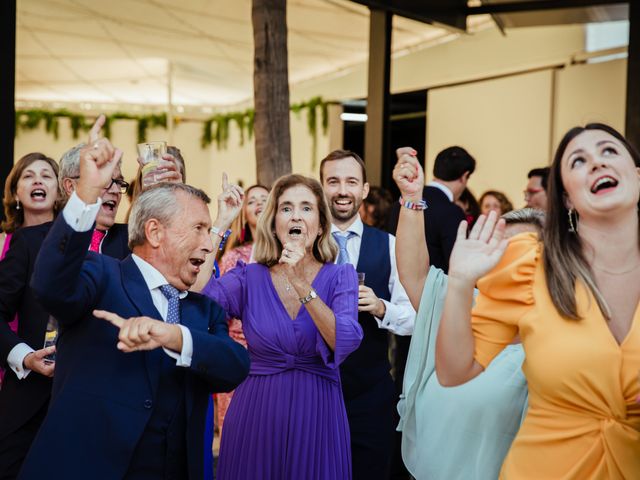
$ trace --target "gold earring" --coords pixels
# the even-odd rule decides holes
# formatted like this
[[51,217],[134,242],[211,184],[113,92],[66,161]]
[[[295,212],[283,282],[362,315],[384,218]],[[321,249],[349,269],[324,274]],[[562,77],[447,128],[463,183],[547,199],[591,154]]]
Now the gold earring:
[[[573,233],[577,233],[577,225],[578,219],[577,214],[573,208],[569,208],[568,212],[569,232]],[[575,223],[574,220],[574,215],[575,217]]]

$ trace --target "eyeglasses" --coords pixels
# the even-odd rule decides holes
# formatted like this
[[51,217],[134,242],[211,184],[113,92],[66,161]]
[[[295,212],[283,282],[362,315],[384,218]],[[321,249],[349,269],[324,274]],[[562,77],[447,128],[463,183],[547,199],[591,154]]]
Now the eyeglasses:
[[[130,184],[122,179],[118,178],[114,179],[111,179],[111,181],[107,187],[105,188],[105,192],[106,191],[110,190],[113,185],[116,184],[119,188],[119,189],[122,194],[126,194],[129,188]],[[67,177],[73,179],[77,180],[81,177],[79,176],[74,176],[72,177]]]
[[543,187],[538,189],[528,189],[523,191],[524,197],[526,199],[530,198],[539,193],[544,191]]
[[120,191],[122,194],[126,194],[129,188],[129,183],[123,180],[124,179],[112,179],[110,183],[106,189],[104,190],[109,190],[115,184],[119,187]]

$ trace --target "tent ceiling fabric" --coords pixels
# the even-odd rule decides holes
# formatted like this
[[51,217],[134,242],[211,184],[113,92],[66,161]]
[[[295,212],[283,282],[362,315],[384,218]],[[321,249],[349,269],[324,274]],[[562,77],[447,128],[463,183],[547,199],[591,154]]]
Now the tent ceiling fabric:
[[[162,105],[168,102],[168,72],[171,67],[173,105],[198,106],[230,106],[252,101],[253,40],[251,21],[251,0],[112,0],[105,2],[90,0],[18,1],[17,26],[16,97],[17,101],[114,103],[145,105]],[[292,84],[338,71],[367,60],[368,53],[369,15],[368,8],[346,0],[289,0],[287,5],[289,33],[289,77]],[[393,50],[398,51],[451,37],[449,31],[399,17],[394,17]],[[476,24],[487,20],[478,18]]]

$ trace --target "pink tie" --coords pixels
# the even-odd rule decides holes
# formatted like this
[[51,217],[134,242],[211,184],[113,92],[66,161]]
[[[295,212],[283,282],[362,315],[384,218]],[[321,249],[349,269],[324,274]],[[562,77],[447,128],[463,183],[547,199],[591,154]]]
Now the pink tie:
[[98,253],[100,252],[100,247],[102,240],[105,236],[106,232],[98,230],[99,229],[94,229],[89,249],[89,251],[92,251]]

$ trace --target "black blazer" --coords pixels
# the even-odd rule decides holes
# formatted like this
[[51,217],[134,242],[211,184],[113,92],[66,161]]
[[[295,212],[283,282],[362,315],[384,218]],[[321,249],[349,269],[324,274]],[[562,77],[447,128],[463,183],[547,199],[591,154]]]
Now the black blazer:
[[[116,479],[124,476],[135,452],[136,446],[152,414],[160,380],[162,351],[123,353],[117,349],[118,328],[91,315],[95,308],[112,311],[125,318],[144,315],[160,319],[142,274],[130,256],[121,261],[87,251],[92,234],[74,232],[60,215],[42,245],[31,281],[33,289],[40,301],[58,319],[60,332],[53,389],[49,410],[24,463],[19,478],[27,480],[53,474],[58,478]],[[210,392],[233,390],[249,372],[249,357],[245,349],[228,336],[225,312],[215,302],[199,294],[191,293],[180,302],[181,324],[190,330],[193,341],[192,367],[184,368],[185,386],[177,393],[183,396],[187,427],[185,442],[190,480],[203,478],[203,465],[205,419]]]
[[[52,226],[52,221],[37,226],[21,228],[14,233],[10,247],[4,260],[0,264],[0,363],[6,370],[2,388],[0,392],[0,440],[17,430],[36,414],[49,399],[53,380],[32,372],[24,380],[19,380],[8,366],[6,360],[10,351],[19,343],[26,343],[35,350],[42,349],[49,315],[36,298],[29,284],[37,256],[43,241]],[[120,259],[129,254],[127,230],[127,225],[115,224],[105,237],[102,244],[102,250],[104,254]],[[18,313],[18,333],[14,333],[8,325]],[[50,288],[55,289],[55,285],[50,283]]]
[[[424,210],[425,232],[430,260],[430,264],[448,273],[449,259],[456,239],[458,226],[465,217],[463,210],[449,199],[445,193],[436,187],[426,185],[423,190],[423,199],[427,202],[428,208]],[[388,224],[388,230],[395,234],[397,228],[400,206],[397,202],[390,213]]]

